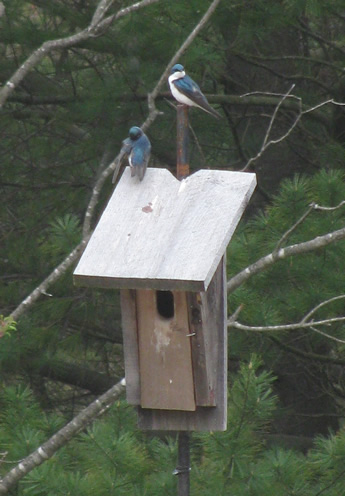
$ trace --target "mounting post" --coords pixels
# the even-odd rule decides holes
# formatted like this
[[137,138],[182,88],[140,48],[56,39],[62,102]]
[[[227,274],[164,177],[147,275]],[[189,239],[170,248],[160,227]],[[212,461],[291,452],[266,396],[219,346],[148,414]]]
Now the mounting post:
[[[189,175],[189,162],[188,158],[189,138],[189,129],[188,114],[189,106],[178,104],[177,107],[177,172],[176,170],[177,179],[181,180]],[[175,473],[178,478],[178,496],[189,496],[190,492],[190,478],[189,474],[190,470],[190,435],[188,431],[180,431],[178,435],[178,464]]]
[[188,155],[189,135],[189,128],[188,115],[189,107],[185,105],[179,104],[177,106],[177,179],[181,180],[189,175],[189,159]]

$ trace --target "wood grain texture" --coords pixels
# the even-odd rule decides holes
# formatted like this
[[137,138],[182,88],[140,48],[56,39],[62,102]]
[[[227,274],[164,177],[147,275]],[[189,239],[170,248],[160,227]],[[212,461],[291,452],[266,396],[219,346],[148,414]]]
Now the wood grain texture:
[[225,263],[225,256],[220,262],[210,286],[210,292],[202,294],[203,304],[209,308],[205,312],[204,317],[210,327],[210,331],[214,336],[214,343],[217,343],[217,350],[213,351],[217,355],[214,365],[216,367],[215,374],[217,383],[215,386],[215,407],[204,406],[197,406],[195,411],[179,411],[138,408],[138,424],[141,429],[146,430],[156,430],[225,431],[227,422],[227,342],[226,319],[227,306],[225,286],[226,282]]
[[142,183],[131,177],[127,167],[112,196],[74,272],[74,282],[79,285],[109,288],[147,288],[173,290],[205,291],[210,282],[253,191],[256,184],[255,174],[228,171],[200,170],[180,182],[166,169],[148,169]]
[[223,260],[222,260],[208,288],[207,292],[197,293],[188,293],[188,299],[190,323],[191,332],[195,335],[191,338],[196,404],[199,406],[216,406],[217,389],[220,379],[218,376],[218,360],[222,358],[223,350],[219,346],[219,339],[220,333],[224,332],[223,325],[224,312],[223,295],[223,280],[222,276],[223,266]]
[[121,312],[123,335],[123,342],[126,386],[126,396],[128,404],[136,405],[140,405],[140,381],[139,362],[138,337],[136,311],[136,294],[135,290],[124,289],[120,291],[121,303]]
[[162,318],[156,310],[156,290],[137,290],[137,313],[139,345],[141,404],[142,408],[195,411],[194,389],[191,350],[189,332],[186,296],[184,292],[174,292],[175,312],[172,318]]

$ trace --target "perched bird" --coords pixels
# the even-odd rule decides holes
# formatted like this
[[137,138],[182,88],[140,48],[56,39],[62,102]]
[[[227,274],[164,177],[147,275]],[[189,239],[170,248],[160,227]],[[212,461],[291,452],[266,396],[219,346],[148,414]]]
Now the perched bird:
[[117,162],[112,181],[114,184],[123,159],[127,158],[131,169],[131,176],[138,176],[139,180],[142,181],[149,161],[151,149],[151,144],[145,133],[138,126],[132,126],[129,131],[129,137],[123,141],[121,150],[117,158]]
[[201,108],[215,117],[220,119],[221,115],[210,106],[206,98],[203,94],[198,84],[194,81],[185,73],[184,68],[181,64],[175,64],[171,70],[171,74],[168,79],[171,92],[174,97],[178,102],[188,106],[195,106]]

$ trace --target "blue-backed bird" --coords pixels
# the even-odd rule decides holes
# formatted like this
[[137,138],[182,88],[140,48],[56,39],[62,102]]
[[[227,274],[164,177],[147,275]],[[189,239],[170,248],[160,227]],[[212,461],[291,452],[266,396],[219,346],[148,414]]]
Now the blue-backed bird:
[[143,180],[149,160],[151,149],[151,144],[145,133],[137,126],[132,126],[129,131],[129,137],[122,142],[122,147],[116,160],[117,162],[112,181],[114,183],[116,179],[119,169],[123,160],[127,157],[131,170],[131,176],[137,176],[141,182]]
[[221,115],[211,107],[206,99],[197,83],[186,74],[184,68],[181,64],[177,64],[172,67],[170,76],[169,76],[168,80],[171,92],[174,97],[178,102],[188,106],[196,106],[209,113],[215,117],[220,119]]

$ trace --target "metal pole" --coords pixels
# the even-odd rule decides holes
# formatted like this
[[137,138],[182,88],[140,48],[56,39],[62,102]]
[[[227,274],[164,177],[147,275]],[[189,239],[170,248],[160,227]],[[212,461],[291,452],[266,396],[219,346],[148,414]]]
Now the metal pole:
[[[177,179],[181,180],[189,175],[189,159],[188,155],[189,135],[188,113],[189,107],[185,105],[178,104],[177,107],[177,172],[176,170]],[[189,474],[190,470],[190,433],[187,431],[180,431],[178,435],[178,463],[175,473],[178,478],[178,496],[189,496],[190,492],[190,478]]]
[[178,104],[177,107],[177,179],[181,180],[189,175],[189,159],[188,155],[189,135],[188,113],[189,107],[185,105]]
[[190,492],[190,475],[189,477],[190,469],[190,435],[188,431],[180,431],[178,435],[178,465],[176,469],[176,474],[178,477],[178,496],[189,496]]

